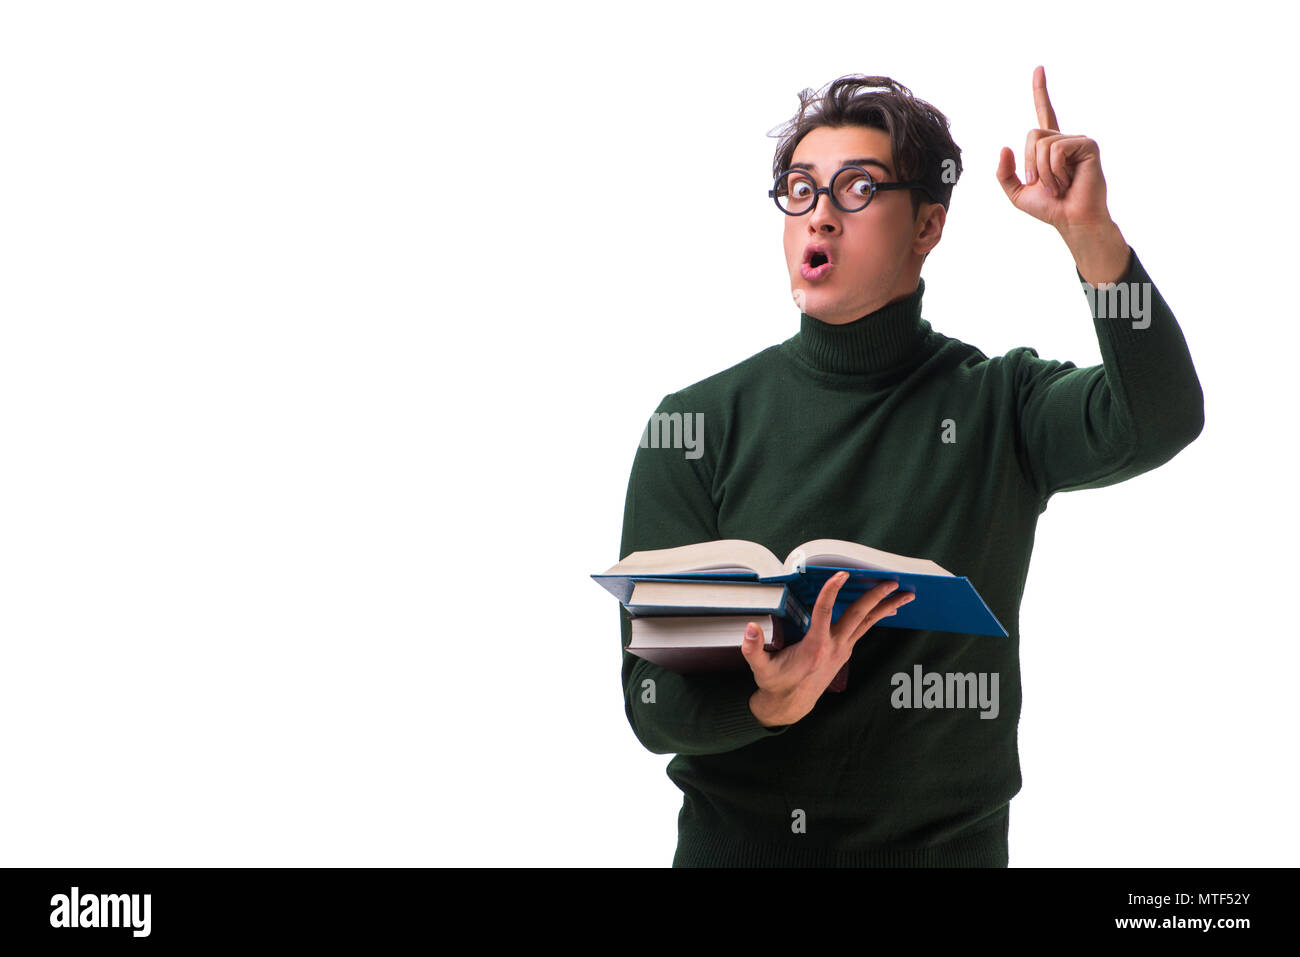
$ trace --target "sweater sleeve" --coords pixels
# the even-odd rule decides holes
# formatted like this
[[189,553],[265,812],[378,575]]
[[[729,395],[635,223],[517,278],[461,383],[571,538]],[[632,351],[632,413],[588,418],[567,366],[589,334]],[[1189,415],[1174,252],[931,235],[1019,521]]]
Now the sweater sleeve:
[[1104,364],[1078,369],[1073,363],[1041,359],[1033,348],[1020,347],[1007,354],[1014,359],[1018,450],[1022,469],[1039,495],[1041,509],[1055,492],[1104,487],[1134,477],[1167,462],[1200,434],[1204,423],[1203,394],[1184,337],[1171,311],[1130,246],[1129,267],[1112,292],[1107,286],[1093,287],[1075,270],[1088,298]]
[[[751,712],[748,700],[757,688],[751,670],[681,675],[625,651],[631,639],[630,615],[619,605],[622,650],[622,677],[626,713],[632,729],[644,747],[655,753],[704,754],[727,752],[782,732],[789,726],[765,727]],[[619,560],[636,551],[665,548],[718,539],[717,510],[709,492],[709,445],[701,442],[703,453],[691,459],[684,448],[650,447],[661,443],[645,441],[636,453],[627,490]],[[664,414],[696,415],[678,394],[670,394],[660,404],[643,439]]]

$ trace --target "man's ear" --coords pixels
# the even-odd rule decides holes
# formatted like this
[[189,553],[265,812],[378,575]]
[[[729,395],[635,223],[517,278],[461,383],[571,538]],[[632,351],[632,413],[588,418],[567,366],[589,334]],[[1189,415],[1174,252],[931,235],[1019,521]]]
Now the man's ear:
[[915,225],[913,241],[913,250],[924,257],[937,245],[941,238],[946,219],[946,210],[940,203],[923,202],[919,210]]

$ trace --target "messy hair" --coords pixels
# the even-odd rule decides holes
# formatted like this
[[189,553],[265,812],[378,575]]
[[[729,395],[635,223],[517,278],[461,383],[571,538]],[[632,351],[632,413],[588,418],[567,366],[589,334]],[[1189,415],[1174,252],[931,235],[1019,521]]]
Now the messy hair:
[[797,145],[806,134],[819,127],[863,126],[884,130],[889,134],[899,182],[914,181],[923,183],[923,188],[911,190],[913,218],[917,217],[923,193],[948,211],[953,188],[962,170],[960,150],[951,137],[947,117],[928,103],[915,98],[909,89],[888,77],[854,75],[838,78],[819,91],[805,89],[799,93],[800,108],[786,125],[768,133],[769,137],[780,137],[773,164],[773,179],[788,169]]

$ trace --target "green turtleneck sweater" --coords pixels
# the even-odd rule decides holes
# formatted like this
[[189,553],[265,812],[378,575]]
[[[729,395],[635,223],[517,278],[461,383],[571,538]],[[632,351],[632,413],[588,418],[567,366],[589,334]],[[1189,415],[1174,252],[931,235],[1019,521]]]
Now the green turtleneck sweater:
[[[1108,318],[1105,295],[1088,298],[1104,364],[1080,369],[1020,346],[997,358],[935,331],[921,316],[924,279],[914,293],[851,323],[834,326],[802,313],[799,333],[717,374],[664,397],[656,413],[702,414],[702,452],[638,446],[627,491],[620,555],[723,538],[756,540],[782,558],[803,542],[820,538],[843,539],[933,561],[970,580],[1009,633],[1007,638],[875,626],[853,647],[847,691],[824,694],[812,711],[793,725],[765,728],[751,712],[752,672],[680,675],[622,651],[622,676],[627,717],[639,741],[653,753],[675,753],[666,773],[684,793],[674,865],[1007,866],[1009,802],[1022,786],[1016,738],[1020,712],[1019,609],[1038,520],[1053,493],[1112,485],[1162,465],[1191,442],[1203,427],[1203,394],[1181,331],[1157,289],[1131,306],[1138,318]],[[898,674],[913,676],[919,672],[998,675],[996,711],[971,707],[899,707]],[[1122,284],[1152,282],[1133,251]],[[629,618],[620,605],[622,646],[630,641]],[[654,679],[653,701],[643,691]]]

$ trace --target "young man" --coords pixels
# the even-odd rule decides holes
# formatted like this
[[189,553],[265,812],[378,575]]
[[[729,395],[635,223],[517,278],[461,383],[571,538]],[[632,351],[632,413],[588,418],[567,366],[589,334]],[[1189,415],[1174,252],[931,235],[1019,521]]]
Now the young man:
[[[773,197],[781,208],[793,297],[801,310],[799,333],[724,371],[665,397],[655,413],[703,414],[703,455],[648,443],[636,452],[627,494],[620,554],[724,538],[756,540],[783,557],[802,541],[833,537],[932,560],[972,581],[1009,634],[1007,639],[896,628],[868,630],[903,601],[886,585],[866,592],[831,623],[838,578],[822,589],[807,637],[777,653],[765,652],[756,628],[743,644],[749,672],[681,676],[623,651],[622,675],[627,717],[641,744],[654,753],[676,753],[666,771],[684,794],[674,866],[1007,866],[1009,802],[1021,787],[1016,734],[1021,705],[1018,614],[1038,518],[1055,492],[1110,486],[1164,464],[1201,433],[1202,391],[1179,326],[1108,213],[1096,142],[1059,132],[1040,66],[1033,75],[1038,124],[1025,142],[1026,183],[1016,176],[1012,150],[1003,148],[996,173],[1014,207],[1054,226],[1070,250],[1092,311],[1104,364],[1080,369],[1022,346],[996,358],[933,330],[921,316],[923,258],[938,244],[961,163],[945,116],[887,77],[843,77],[802,103],[777,148]],[[903,706],[896,675],[980,675],[998,698],[991,707]],[[824,693],[846,661],[850,677],[843,693]],[[629,618],[620,607],[623,646],[630,641]],[[647,677],[655,681],[653,700],[640,692]],[[1094,289],[1119,282],[1120,297]]]

